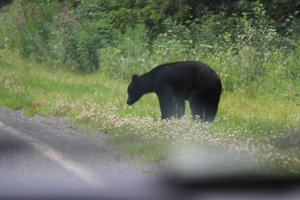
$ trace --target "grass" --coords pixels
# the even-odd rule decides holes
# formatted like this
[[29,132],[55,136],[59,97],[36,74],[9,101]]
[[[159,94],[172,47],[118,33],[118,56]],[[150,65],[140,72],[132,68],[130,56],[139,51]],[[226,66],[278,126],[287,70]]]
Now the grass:
[[[0,49],[0,104],[16,109],[25,108],[28,115],[40,114],[45,115],[67,116],[84,127],[106,132],[111,135],[106,142],[122,153],[134,156],[137,160],[148,161],[158,161],[165,156],[165,145],[180,146],[187,142],[227,149],[237,152],[255,155],[255,162],[263,163],[271,171],[285,173],[300,173],[300,153],[299,144],[295,143],[300,137],[300,110],[299,99],[293,92],[290,96],[287,90],[285,95],[278,95],[278,93],[262,92],[253,93],[246,90],[239,90],[235,92],[223,92],[216,121],[211,124],[200,123],[192,121],[188,115],[181,120],[161,121],[157,98],[154,94],[146,95],[132,107],[126,105],[128,80],[114,78],[103,72],[88,74],[71,73],[62,64],[44,65],[36,62],[32,59],[22,59],[17,53],[6,50]],[[279,87],[287,83],[283,81]],[[300,88],[296,84],[295,88]],[[249,162],[254,162],[250,158]]]

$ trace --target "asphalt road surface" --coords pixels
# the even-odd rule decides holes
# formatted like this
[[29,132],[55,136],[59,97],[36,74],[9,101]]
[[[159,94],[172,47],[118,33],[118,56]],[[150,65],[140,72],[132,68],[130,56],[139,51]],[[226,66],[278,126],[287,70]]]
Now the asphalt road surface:
[[121,182],[128,184],[135,183],[153,175],[155,167],[141,164],[135,164],[131,158],[122,156],[103,143],[106,137],[105,133],[88,133],[80,129],[73,126],[71,122],[67,122],[66,118],[50,117],[44,117],[37,115],[33,117],[26,117],[23,111],[14,111],[4,107],[0,107],[0,197],[9,197],[13,195],[53,193],[58,195],[76,191],[85,191],[109,188],[114,185],[122,185]]

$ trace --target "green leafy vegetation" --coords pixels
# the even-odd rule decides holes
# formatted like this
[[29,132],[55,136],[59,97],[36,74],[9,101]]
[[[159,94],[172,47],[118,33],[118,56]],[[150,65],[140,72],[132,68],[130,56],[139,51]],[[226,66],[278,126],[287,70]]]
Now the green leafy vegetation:
[[[16,108],[25,108],[30,116],[36,113],[67,116],[86,127],[109,133],[108,143],[122,152],[130,154],[142,160],[160,160],[165,156],[163,147],[167,144],[179,146],[190,142],[255,155],[255,159],[246,161],[266,165],[271,172],[299,173],[300,165],[300,31],[299,2],[290,0],[274,1],[214,1],[207,3],[209,1],[137,1],[133,0],[119,1],[89,0],[71,1],[7,1],[6,7],[0,3],[0,104]],[[182,120],[160,121],[158,101],[154,95],[147,95],[131,108],[126,105],[126,90],[132,75],[144,73],[159,64],[180,60],[200,60],[212,66],[220,75],[224,88],[216,121],[211,124],[193,122],[188,115]]]

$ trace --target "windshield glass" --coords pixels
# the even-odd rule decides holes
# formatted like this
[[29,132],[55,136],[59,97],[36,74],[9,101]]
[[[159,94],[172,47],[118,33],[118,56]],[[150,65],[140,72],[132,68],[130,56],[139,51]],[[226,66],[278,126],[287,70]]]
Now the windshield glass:
[[148,1],[130,0],[120,1],[92,0],[51,0],[47,1],[11,0],[1,0],[0,8],[0,194],[10,194],[17,189],[21,194],[25,191],[59,191],[63,193],[69,189],[88,192],[90,188],[105,188],[112,185],[138,184],[158,177],[170,180],[217,180],[221,177],[255,177],[259,180],[277,177],[295,178],[299,176],[300,168],[300,44],[300,4],[293,1],[188,1],[162,0]]

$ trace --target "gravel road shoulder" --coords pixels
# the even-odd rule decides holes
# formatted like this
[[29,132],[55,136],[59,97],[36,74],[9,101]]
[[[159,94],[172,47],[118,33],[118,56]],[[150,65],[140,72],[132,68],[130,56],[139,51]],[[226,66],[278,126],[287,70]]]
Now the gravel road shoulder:
[[36,138],[59,152],[63,155],[77,163],[92,170],[94,174],[97,174],[104,184],[112,184],[118,181],[130,180],[134,181],[140,179],[153,176],[158,170],[158,166],[150,164],[135,164],[132,158],[121,155],[105,144],[105,139],[107,135],[103,133],[93,132],[87,132],[84,130],[77,127],[65,117],[44,116],[36,115],[32,117],[25,116],[24,110],[17,110],[17,111],[4,107],[0,107],[0,121],[4,124],[30,136]]

